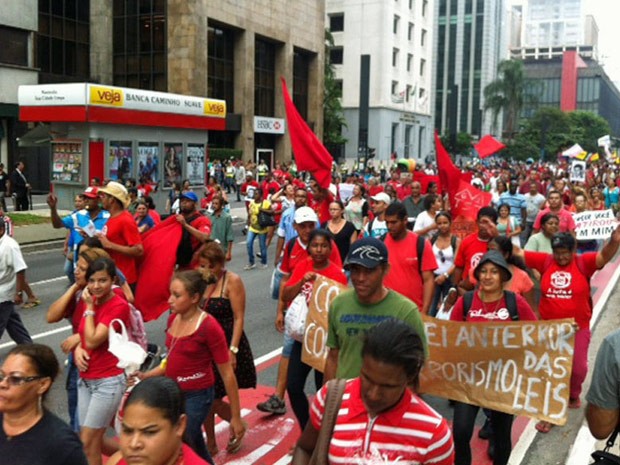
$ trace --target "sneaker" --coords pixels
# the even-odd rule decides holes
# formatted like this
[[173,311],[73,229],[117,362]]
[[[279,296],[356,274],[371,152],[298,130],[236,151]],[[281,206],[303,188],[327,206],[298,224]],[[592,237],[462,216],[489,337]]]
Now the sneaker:
[[489,439],[491,435],[491,424],[490,419],[487,418],[482,428],[479,430],[478,435],[479,438],[485,440]]
[[268,264],[261,264],[260,268],[263,269],[267,269],[269,268]]
[[257,267],[256,266],[255,264],[246,264],[248,265],[244,266],[244,270],[251,270]]
[[274,414],[278,415],[282,415],[286,413],[286,406],[284,401],[274,394],[266,401],[257,404],[256,408],[260,411]]

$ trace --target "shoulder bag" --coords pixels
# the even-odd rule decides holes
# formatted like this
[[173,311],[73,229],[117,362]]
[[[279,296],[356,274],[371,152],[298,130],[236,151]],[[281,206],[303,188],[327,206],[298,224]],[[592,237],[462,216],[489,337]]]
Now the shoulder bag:
[[593,465],[620,465],[620,457],[616,455],[609,452],[611,448],[614,444],[619,433],[619,429],[617,427],[607,441],[605,447],[603,451],[595,451],[590,455],[594,460]]
[[261,228],[265,228],[273,226],[274,226],[278,223],[275,220],[274,215],[273,213],[269,213],[262,211],[263,206],[264,202],[260,204],[260,209],[258,215],[258,221],[259,225]]
[[334,379],[327,382],[328,389],[325,404],[325,408],[321,425],[316,444],[308,465],[328,465],[328,453],[330,443],[346,384],[346,380],[342,379]]

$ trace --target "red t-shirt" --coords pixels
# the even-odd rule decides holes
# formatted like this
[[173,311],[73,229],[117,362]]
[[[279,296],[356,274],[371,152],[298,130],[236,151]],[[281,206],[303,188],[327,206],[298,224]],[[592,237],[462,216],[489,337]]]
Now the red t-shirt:
[[[417,304],[420,310],[423,304],[423,280],[419,270],[419,258],[417,255],[417,242],[418,234],[408,231],[404,239],[397,241],[392,238],[390,234],[386,236],[384,242],[388,250],[390,269],[387,275],[384,279],[384,285],[389,289],[391,289],[405,296]],[[424,252],[422,259],[422,271],[432,271],[438,268],[432,248],[429,241],[425,240]]]
[[149,184],[138,185],[137,190],[141,197],[149,196],[152,191],[153,191],[153,187]]
[[[78,332],[80,335],[82,348],[86,350],[90,357],[87,371],[80,372],[80,376],[85,379],[98,379],[116,376],[123,373],[123,369],[117,367],[118,360],[108,349],[109,345],[107,339],[95,349],[87,349],[84,340],[84,330],[85,320],[83,316],[85,305],[79,305],[74,314],[79,313],[80,320],[78,324]],[[129,325],[129,306],[126,300],[115,293],[115,295],[109,300],[100,306],[94,308],[96,313],[94,317],[95,327],[101,324],[109,327],[111,321],[115,319],[121,319],[127,328]],[[120,331],[120,327],[115,327],[116,331]]]
[[156,225],[160,223],[161,221],[161,217],[159,213],[157,211],[153,209],[149,209],[148,212],[149,215],[153,220],[155,224]]
[[[314,270],[312,259],[309,257],[300,263],[295,267],[291,277],[286,283],[286,287],[294,285],[301,281],[306,273],[313,271],[320,275],[338,282],[346,286],[348,282],[346,275],[343,273],[342,268],[330,262],[327,268],[320,270]],[[300,292],[305,295],[307,303],[309,303],[313,288],[313,282],[306,282],[302,287]]]
[[[124,246],[134,246],[142,243],[141,237],[134,219],[130,213],[126,210],[116,216],[109,218],[103,229],[103,234],[113,243]],[[125,276],[128,283],[133,285],[137,280],[137,276],[136,265],[134,257],[119,253],[115,251],[108,250],[109,255],[114,261],[116,265],[122,272]]]
[[[211,388],[215,382],[213,363],[218,364],[226,363],[229,359],[229,352],[228,345],[224,331],[215,318],[209,315],[204,320],[195,332],[185,337],[175,338],[166,330],[166,345],[168,349],[168,354],[166,368],[166,376],[176,381],[183,391],[190,391]],[[177,314],[171,314],[168,319],[167,329],[170,328]]]
[[479,238],[477,233],[473,233],[463,239],[457,253],[455,260],[455,266],[463,269],[462,279],[468,278],[470,274],[475,268],[482,257],[488,250],[488,241],[484,241]]
[[[181,463],[184,465],[208,465],[208,463],[199,456],[187,444],[183,443],[182,446],[182,454],[183,458]],[[117,465],[128,465],[125,459],[121,458]]]
[[375,185],[373,186],[372,186],[367,189],[368,191],[369,197],[371,197],[379,193],[384,191],[384,190],[383,186],[379,185]]
[[410,184],[408,185],[401,185],[397,190],[397,196],[400,201],[404,200],[406,197],[410,196],[412,192],[412,188]]
[[[549,253],[525,251],[525,260],[528,267],[535,269],[541,273],[541,295],[539,307],[541,318],[545,320],[565,318],[574,318],[581,329],[588,328],[592,312],[592,305],[589,280],[597,269],[596,262],[596,252],[589,252],[575,257],[566,267],[560,267]],[[581,263],[582,272],[577,264],[578,259]]]
[[331,218],[329,211],[329,205],[334,199],[331,193],[328,193],[323,199],[322,201],[317,201],[316,198],[309,199],[308,204],[316,213],[319,218],[320,225],[326,222]]
[[[463,313],[463,299],[461,296],[455,304],[450,315],[450,320],[454,321],[485,322],[494,322],[511,321],[511,317],[506,305],[504,296],[499,301],[483,303],[479,297],[477,290],[474,294],[471,306],[465,319]],[[527,302],[521,295],[515,293],[519,320],[537,320],[536,316]]]
[[268,200],[270,193],[271,195],[270,190],[273,189],[273,193],[277,192],[281,188],[279,183],[275,181],[267,182],[268,181],[263,181],[261,185],[261,188],[263,192],[263,198]]
[[[212,224],[210,219],[203,214],[199,214],[190,224],[193,228],[197,229],[202,233],[209,235],[211,234]],[[192,235],[190,235],[190,239],[193,251],[196,251],[203,243]]]
[[[296,267],[304,261],[309,258],[307,247],[302,245],[299,238],[295,238],[293,247],[289,249],[288,242],[285,246],[283,253],[282,261],[280,265],[280,270],[286,274],[291,274]],[[342,261],[337,246],[333,240],[332,241],[331,254],[329,258],[332,263],[341,268],[342,268]]]
[[555,213],[559,218],[559,232],[571,232],[575,230],[576,226],[572,215],[569,211],[564,208],[561,209],[559,213],[551,212],[549,208],[545,208],[539,212],[535,220],[533,227],[534,229],[539,230],[541,227],[541,220],[544,215],[548,213]]

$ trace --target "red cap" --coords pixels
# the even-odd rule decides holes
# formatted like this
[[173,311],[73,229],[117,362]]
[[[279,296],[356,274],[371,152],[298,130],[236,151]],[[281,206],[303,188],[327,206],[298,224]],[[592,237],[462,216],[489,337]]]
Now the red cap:
[[94,186],[93,186],[86,188],[86,189],[83,194],[85,198],[86,197],[92,199],[94,199],[98,197],[98,188]]

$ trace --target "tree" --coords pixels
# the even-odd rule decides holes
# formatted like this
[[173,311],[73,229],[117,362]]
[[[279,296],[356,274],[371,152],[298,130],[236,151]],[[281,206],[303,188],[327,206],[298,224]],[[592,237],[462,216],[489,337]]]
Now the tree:
[[521,110],[525,99],[531,100],[534,97],[524,92],[524,74],[522,62],[518,60],[505,60],[499,63],[497,70],[498,78],[487,85],[484,90],[484,96],[485,100],[484,111],[491,111],[493,122],[492,126],[496,131],[498,124],[498,117],[503,114],[505,123],[503,134],[509,141],[514,135]]
[[597,139],[603,136],[611,133],[611,129],[607,120],[591,112],[580,110],[568,113],[569,118],[573,127],[571,135],[574,140],[582,146],[586,152],[597,152],[598,148]]
[[325,55],[324,78],[324,99],[323,122],[324,126],[323,135],[323,141],[327,149],[333,154],[340,153],[340,147],[348,141],[342,135],[342,127],[347,127],[346,121],[343,113],[341,101],[342,93],[339,85],[335,78],[334,67],[330,59],[330,52],[334,45],[333,37],[327,28],[325,31]]
[[471,153],[473,137],[468,133],[464,132],[460,132],[456,135],[456,139],[454,142],[449,134],[445,134],[440,137],[442,144],[450,154],[457,154],[469,156]]

